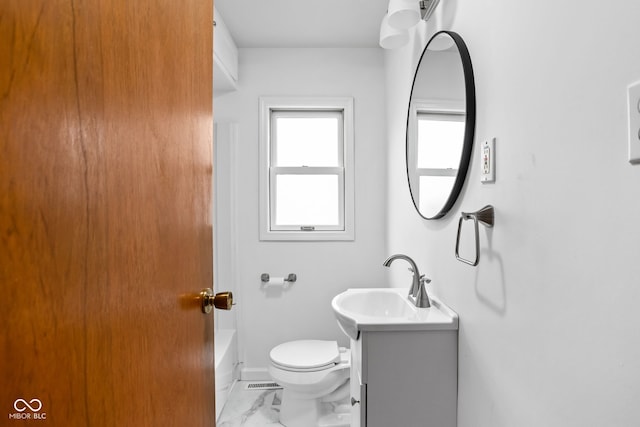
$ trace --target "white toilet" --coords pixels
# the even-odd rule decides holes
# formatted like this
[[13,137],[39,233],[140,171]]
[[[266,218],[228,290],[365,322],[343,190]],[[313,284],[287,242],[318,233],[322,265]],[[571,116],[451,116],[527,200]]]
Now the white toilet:
[[349,387],[350,369],[350,354],[348,349],[338,347],[337,341],[309,340],[302,340],[283,343],[273,348],[270,353],[271,364],[269,371],[273,379],[283,387],[282,403],[280,413],[280,423],[287,427],[348,427],[350,423],[350,412],[348,402],[350,391]]

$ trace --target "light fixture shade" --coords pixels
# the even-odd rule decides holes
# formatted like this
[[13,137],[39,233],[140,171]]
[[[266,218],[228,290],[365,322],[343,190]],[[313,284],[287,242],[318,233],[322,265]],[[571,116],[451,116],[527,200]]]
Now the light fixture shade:
[[435,36],[430,40],[428,45],[430,51],[445,51],[450,49],[455,46],[455,42],[453,38],[444,33],[442,33]]
[[394,28],[401,30],[407,29],[417,24],[421,18],[420,9],[418,0],[390,0],[388,9],[389,25]]
[[380,32],[380,39],[379,43],[382,48],[389,49],[393,49],[401,47],[408,43],[409,39],[409,35],[407,30],[399,30],[390,26],[388,21],[390,16],[385,15],[382,21]]

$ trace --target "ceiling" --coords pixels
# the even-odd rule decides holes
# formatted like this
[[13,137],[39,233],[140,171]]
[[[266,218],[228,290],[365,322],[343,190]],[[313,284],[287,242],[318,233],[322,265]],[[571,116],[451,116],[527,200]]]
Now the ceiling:
[[332,47],[378,47],[380,25],[387,8],[388,0],[215,0],[215,7],[223,19],[238,47],[243,48],[257,47],[262,48]]

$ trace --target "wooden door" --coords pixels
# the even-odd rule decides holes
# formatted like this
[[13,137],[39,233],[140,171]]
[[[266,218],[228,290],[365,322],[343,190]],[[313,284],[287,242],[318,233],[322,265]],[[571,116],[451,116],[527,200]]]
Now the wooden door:
[[197,0],[2,0],[0,7],[0,329],[0,413],[1,425],[98,426],[214,426],[214,391],[213,317],[198,311],[197,291],[212,285],[211,181],[212,177],[212,1]]

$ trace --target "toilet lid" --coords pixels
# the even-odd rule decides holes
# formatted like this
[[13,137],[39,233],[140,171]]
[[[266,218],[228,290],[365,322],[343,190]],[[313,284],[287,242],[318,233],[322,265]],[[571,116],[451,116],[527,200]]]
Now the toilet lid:
[[311,340],[301,340],[281,344],[273,348],[270,353],[270,357],[272,362],[285,368],[300,370],[317,369],[334,365],[340,361],[340,357],[338,345],[336,341]]

